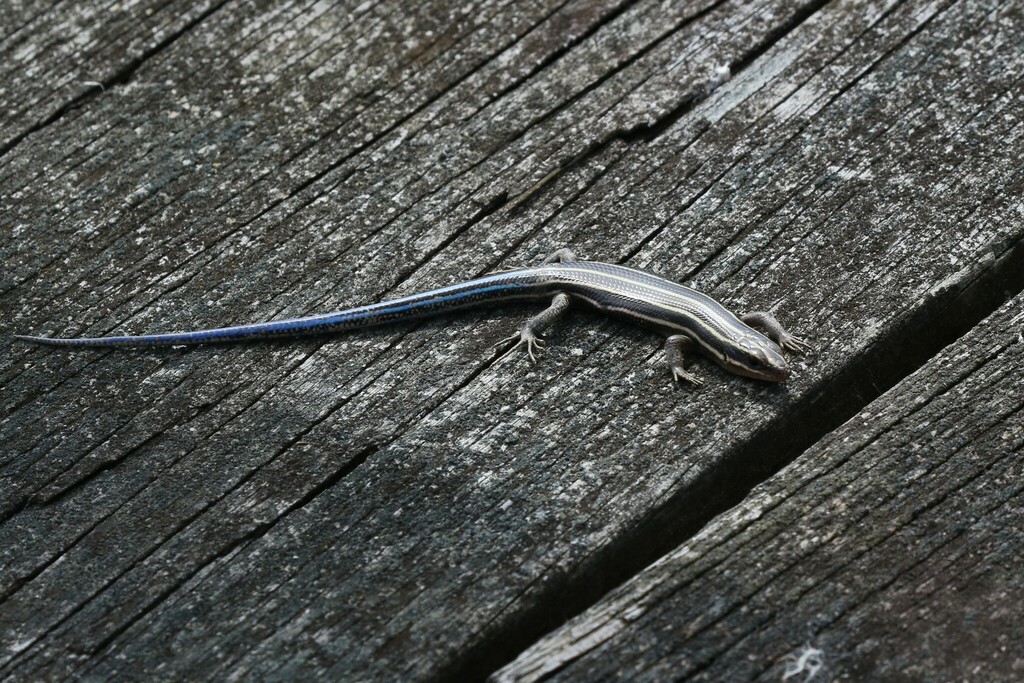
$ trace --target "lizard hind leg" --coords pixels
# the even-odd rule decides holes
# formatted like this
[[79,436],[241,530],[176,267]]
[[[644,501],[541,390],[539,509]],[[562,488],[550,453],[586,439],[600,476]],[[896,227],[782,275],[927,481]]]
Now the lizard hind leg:
[[570,297],[562,292],[553,297],[551,305],[543,311],[527,320],[522,326],[518,332],[499,342],[497,346],[501,346],[513,340],[518,340],[513,349],[524,346],[531,360],[536,363],[536,357],[544,343],[541,338],[540,333],[565,315],[571,304]]

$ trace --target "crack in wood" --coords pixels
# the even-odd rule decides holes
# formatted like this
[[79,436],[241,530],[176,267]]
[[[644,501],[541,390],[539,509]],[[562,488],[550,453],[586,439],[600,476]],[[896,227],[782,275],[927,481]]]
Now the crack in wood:
[[[709,96],[726,81],[740,74],[770,49],[807,21],[832,0],[814,0],[798,10],[784,23],[764,36],[761,40],[731,63],[723,73],[710,75],[708,79],[680,97],[675,107],[661,114],[651,122],[640,122],[632,126],[613,131],[608,135],[587,145],[579,154],[556,167],[530,188],[511,199],[509,208],[514,208],[526,202],[567,170],[578,164],[585,164],[592,158],[602,153],[618,140],[627,144],[649,143],[658,138]],[[723,4],[724,0],[712,4],[678,25],[673,27],[647,46],[633,54],[624,62],[566,102],[562,109],[602,85],[616,74],[638,61],[678,31],[709,14]],[[549,112],[532,126],[557,113],[560,108]]]
[[[752,623],[747,631],[738,633],[728,642],[723,642],[721,648],[694,666],[688,673],[688,677],[696,677],[719,661],[740,643],[749,634],[754,632],[770,618],[767,614],[760,623]],[[848,557],[848,563],[837,566],[830,572],[821,575],[815,583],[804,584],[794,595],[794,602],[835,578],[850,564],[870,555],[885,539],[880,539],[874,544],[867,545]],[[794,555],[788,565],[776,569],[759,584],[749,586],[748,599],[761,594],[787,574],[805,563],[821,547],[815,546],[805,555]],[[917,517],[947,501],[958,489],[954,489],[929,500],[926,506],[918,510],[904,523],[892,528],[891,535],[910,527]],[[701,628],[692,632],[694,636],[709,630],[742,611],[743,601],[738,601],[729,608],[701,624]],[[986,467],[961,482],[960,489],[965,488],[995,467],[1009,459],[1008,455],[988,463]],[[835,624],[857,606],[853,604],[815,625],[819,630]],[[950,537],[946,542],[936,545],[929,555],[918,559],[909,569],[923,565],[936,553],[954,541],[957,537]],[[855,531],[863,520],[870,516],[870,510],[865,509],[856,517],[850,519],[844,530]],[[871,591],[862,594],[864,601],[868,601],[872,595],[881,593],[901,576],[896,574],[890,582],[881,584]],[[959,450],[934,465],[933,470],[942,467],[956,457]],[[874,437],[872,442],[879,439],[896,427],[896,423]],[[980,433],[976,437],[982,437],[998,425],[994,424]],[[551,679],[559,671],[554,671],[538,680]],[[857,452],[869,446],[869,442],[861,445]],[[770,665],[762,669],[761,674],[771,669]],[[1020,412],[1022,407],[1018,407],[1011,415]],[[917,406],[913,412],[920,410],[923,406]],[[848,459],[857,453],[851,453]]]
[[[696,193],[674,214],[661,223],[658,227],[640,240],[626,258],[630,260],[642,251],[667,228],[684,213],[705,196],[708,192],[747,158],[747,153],[736,158],[727,166],[710,182],[706,183],[700,192]],[[682,276],[682,280],[691,281],[724,253],[734,242],[728,241],[709,253]],[[841,94],[851,91],[868,73],[897,51],[892,47],[882,54],[868,67],[866,71],[851,81],[844,84],[839,93],[819,109],[824,110],[838,99]],[[858,40],[880,24],[906,1],[902,0],[888,9],[862,30]],[[805,130],[813,121],[813,117],[807,120],[798,130],[780,144],[789,145],[802,136]],[[706,124],[700,127],[687,146],[691,145],[709,128]],[[814,73],[819,74],[830,64],[839,57],[840,53],[833,56]],[[942,9],[926,18],[924,25],[942,11]],[[920,24],[914,34],[919,33],[924,24]]]
[[150,47],[118,69],[113,75],[99,82],[100,90],[92,89],[88,90],[68,101],[47,117],[14,136],[0,147],[0,160],[28,137],[41,131],[59,121],[69,113],[84,106],[107,90],[130,83],[136,72],[148,61],[166,50],[187,33],[195,28],[231,0],[222,0],[204,11],[179,29],[171,33],[162,40]]

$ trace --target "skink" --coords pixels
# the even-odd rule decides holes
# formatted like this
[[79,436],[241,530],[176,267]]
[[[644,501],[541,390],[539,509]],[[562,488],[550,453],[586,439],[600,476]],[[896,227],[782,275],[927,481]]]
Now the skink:
[[320,315],[276,321],[193,331],[131,336],[63,338],[17,335],[17,339],[55,346],[96,347],[136,347],[213,343],[279,338],[363,328],[433,316],[457,310],[508,301],[551,300],[549,307],[523,324],[519,331],[504,342],[517,341],[535,362],[542,331],[564,315],[575,302],[666,334],[665,351],[673,379],[698,385],[703,382],[684,368],[684,356],[693,352],[703,353],[729,372],[774,383],[788,378],[790,373],[782,349],[803,354],[811,349],[806,342],[788,333],[770,313],[754,312],[738,317],[709,296],[644,271],[613,264],[577,260],[570,250],[562,248],[534,267],[506,271],[396,299]]

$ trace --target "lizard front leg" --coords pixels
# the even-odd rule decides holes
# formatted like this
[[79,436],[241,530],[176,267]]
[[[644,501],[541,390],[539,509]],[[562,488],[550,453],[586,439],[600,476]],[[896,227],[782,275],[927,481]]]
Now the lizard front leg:
[[573,251],[568,248],[562,248],[557,250],[548,256],[541,262],[542,264],[559,263],[567,263],[574,262],[578,260]]
[[750,326],[761,328],[771,340],[778,344],[781,349],[801,354],[810,353],[812,346],[800,338],[788,333],[773,315],[767,312],[753,312],[739,317],[741,321]]

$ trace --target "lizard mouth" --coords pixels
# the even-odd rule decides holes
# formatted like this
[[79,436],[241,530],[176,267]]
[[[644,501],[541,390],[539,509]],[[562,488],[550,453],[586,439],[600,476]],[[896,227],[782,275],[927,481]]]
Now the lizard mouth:
[[735,366],[728,369],[736,374],[755,379],[772,382],[781,382],[787,380],[790,376],[791,372],[787,366],[767,366],[759,368],[753,368],[745,366]]

